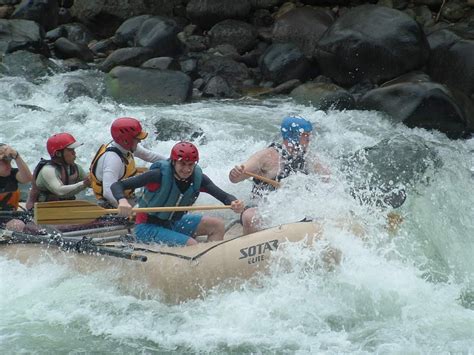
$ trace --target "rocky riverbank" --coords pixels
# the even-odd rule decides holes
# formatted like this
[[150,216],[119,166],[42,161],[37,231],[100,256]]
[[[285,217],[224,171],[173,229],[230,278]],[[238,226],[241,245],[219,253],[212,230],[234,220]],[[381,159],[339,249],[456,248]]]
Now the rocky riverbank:
[[[474,132],[474,0],[380,0],[376,4],[345,0],[303,0],[297,1],[265,0],[133,0],[127,1],[59,0],[0,0],[0,29],[1,75],[23,76],[33,82],[56,72],[81,69],[96,69],[94,80],[105,80],[106,94],[119,102],[142,104],[176,103],[205,98],[233,98],[245,96],[288,95],[298,102],[311,104],[320,109],[362,109],[383,111],[395,122],[402,122],[409,126],[440,130],[452,138],[467,138]],[[64,91],[67,98],[95,95],[84,82],[74,81]]]

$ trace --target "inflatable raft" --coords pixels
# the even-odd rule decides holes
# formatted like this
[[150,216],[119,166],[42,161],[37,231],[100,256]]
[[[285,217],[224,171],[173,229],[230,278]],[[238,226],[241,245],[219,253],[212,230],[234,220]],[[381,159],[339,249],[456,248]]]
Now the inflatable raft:
[[141,289],[157,291],[166,302],[178,302],[200,296],[217,285],[224,284],[234,286],[258,273],[265,271],[274,252],[287,242],[296,242],[304,240],[309,243],[321,237],[321,226],[313,222],[299,222],[278,226],[244,236],[235,236],[235,231],[228,233],[224,241],[203,243],[186,247],[168,247],[155,244],[143,244],[131,242],[126,230],[121,231],[117,230],[107,236],[98,234],[86,236],[33,236],[21,233],[4,231],[0,239],[0,255],[19,260],[25,263],[32,263],[40,261],[49,261],[65,263],[81,272],[93,272],[101,270],[111,270],[126,287],[134,288],[139,284]]

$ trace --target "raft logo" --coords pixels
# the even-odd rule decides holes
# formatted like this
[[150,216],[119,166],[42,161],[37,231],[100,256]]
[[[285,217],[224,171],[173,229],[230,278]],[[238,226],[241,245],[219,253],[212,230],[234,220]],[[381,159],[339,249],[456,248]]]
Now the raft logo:
[[268,251],[273,251],[277,250],[278,246],[278,240],[273,240],[266,242],[262,243],[248,247],[240,249],[240,255],[239,259],[247,259],[248,264],[253,264],[265,260],[264,256],[263,254]]

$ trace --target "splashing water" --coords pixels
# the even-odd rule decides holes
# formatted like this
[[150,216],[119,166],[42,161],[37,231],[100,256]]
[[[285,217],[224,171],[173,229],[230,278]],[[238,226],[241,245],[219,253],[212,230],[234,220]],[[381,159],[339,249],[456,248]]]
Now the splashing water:
[[[150,133],[156,131],[153,125],[160,117],[184,121],[203,129],[207,143],[199,146],[204,170],[221,188],[249,202],[251,181],[231,185],[227,176],[233,166],[246,160],[251,154],[277,140],[281,118],[289,114],[301,115],[314,123],[315,133],[309,150],[331,169],[331,179],[327,184],[316,176],[297,174],[284,180],[284,186],[259,206],[265,224],[270,226],[311,217],[324,224],[325,241],[309,247],[301,243],[287,245],[275,255],[268,275],[259,275],[235,289],[220,287],[208,292],[204,298],[173,305],[163,303],[158,296],[135,297],[117,286],[111,273],[79,274],[47,258],[33,265],[25,265],[0,255],[0,352],[5,353],[32,352],[136,352],[178,351],[183,352],[261,352],[462,353],[474,353],[474,227],[473,162],[474,140],[452,142],[440,133],[394,125],[378,113],[354,111],[326,113],[285,100],[251,101],[211,101],[169,106],[128,106],[82,97],[68,102],[63,96],[65,84],[77,76],[91,75],[83,72],[55,76],[37,86],[17,78],[0,78],[2,128],[0,140],[16,147],[32,168],[41,157],[46,157],[45,142],[49,135],[62,131],[70,132],[85,145],[77,150],[78,162],[86,168],[100,144],[110,141],[109,126],[117,116],[138,117]],[[361,205],[351,194],[351,178],[373,175],[371,164],[345,171],[346,157],[396,136],[404,137],[402,146],[410,147],[413,142],[421,143],[436,154],[441,164],[425,164],[433,167],[413,176],[407,187],[407,200],[397,212],[405,219],[396,233],[386,230],[386,211],[373,204]],[[329,269],[323,261],[324,250],[332,247],[342,251],[341,265]],[[144,146],[167,155],[175,141],[158,141],[148,138]],[[351,219],[366,231],[361,240],[351,229],[339,229],[338,221]],[[216,203],[211,197],[203,195],[198,203]],[[231,212],[218,212],[229,221],[235,217]]]

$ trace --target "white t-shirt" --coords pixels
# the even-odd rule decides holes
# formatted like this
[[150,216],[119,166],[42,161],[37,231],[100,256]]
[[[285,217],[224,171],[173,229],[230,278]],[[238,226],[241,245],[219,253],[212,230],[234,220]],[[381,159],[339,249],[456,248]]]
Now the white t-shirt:
[[[103,195],[106,200],[114,206],[119,205],[113,196],[110,188],[112,184],[120,179],[125,172],[125,165],[117,153],[109,151],[103,154],[98,160],[96,168],[96,176],[99,181],[102,181],[103,191]],[[151,151],[138,145],[136,151],[132,154],[136,157],[148,162],[153,163],[157,161],[166,159],[166,157]],[[110,145],[118,149],[126,156],[129,151],[128,151],[113,141]]]

